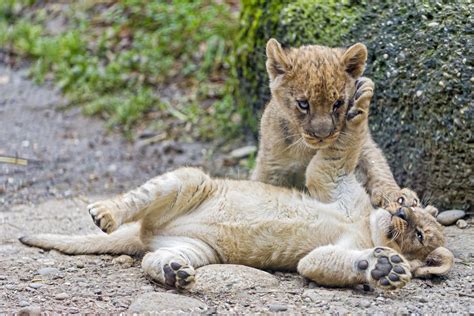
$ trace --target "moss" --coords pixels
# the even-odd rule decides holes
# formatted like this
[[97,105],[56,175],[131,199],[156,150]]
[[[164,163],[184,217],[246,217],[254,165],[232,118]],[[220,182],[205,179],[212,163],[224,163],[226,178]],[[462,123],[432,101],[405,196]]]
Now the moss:
[[242,14],[242,19],[253,18],[242,23],[244,28],[251,26],[251,32],[241,31],[251,37],[245,39],[245,49],[239,52],[245,55],[237,58],[241,61],[238,71],[240,83],[241,100],[256,110],[255,117],[270,96],[264,64],[265,58],[265,42],[272,36],[291,46],[306,44],[320,44],[334,46],[348,45],[360,41],[365,43],[369,50],[369,61],[366,75],[374,79],[376,86],[376,93],[372,107],[371,124],[373,135],[384,151],[399,183],[414,189],[424,197],[425,202],[430,202],[442,208],[454,208],[471,209],[473,200],[472,175],[474,157],[473,134],[474,110],[472,99],[472,72],[473,62],[470,50],[474,26],[471,18],[473,9],[466,0],[448,4],[429,1],[406,1],[400,2],[378,1],[369,5],[363,1],[343,2],[298,0],[293,2],[277,1],[262,5],[260,12],[258,1],[244,3],[244,13],[251,10],[256,16]]

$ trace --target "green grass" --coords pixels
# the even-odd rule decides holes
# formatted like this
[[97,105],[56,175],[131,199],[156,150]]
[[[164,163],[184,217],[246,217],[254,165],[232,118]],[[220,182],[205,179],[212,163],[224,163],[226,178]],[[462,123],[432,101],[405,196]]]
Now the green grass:
[[[127,132],[151,118],[163,120],[171,119],[182,124],[192,124],[198,136],[209,138],[236,130],[236,126],[232,125],[233,103],[225,84],[229,71],[229,59],[232,41],[237,28],[237,17],[232,13],[229,5],[203,0],[146,1],[132,0],[110,1],[82,1],[75,4],[47,4],[34,5],[35,1],[19,0],[3,0],[0,5],[0,46],[14,56],[32,59],[32,76],[39,82],[51,78],[73,104],[83,106],[85,114],[103,116],[111,127],[117,127]],[[175,93],[166,93],[173,84]]]

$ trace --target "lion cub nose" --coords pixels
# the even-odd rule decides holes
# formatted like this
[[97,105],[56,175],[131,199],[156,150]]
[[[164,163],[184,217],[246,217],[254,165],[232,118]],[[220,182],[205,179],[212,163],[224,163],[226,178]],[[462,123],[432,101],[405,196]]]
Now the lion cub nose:
[[395,213],[394,215],[399,218],[406,221],[407,219],[407,217],[406,213],[403,208],[399,208]]

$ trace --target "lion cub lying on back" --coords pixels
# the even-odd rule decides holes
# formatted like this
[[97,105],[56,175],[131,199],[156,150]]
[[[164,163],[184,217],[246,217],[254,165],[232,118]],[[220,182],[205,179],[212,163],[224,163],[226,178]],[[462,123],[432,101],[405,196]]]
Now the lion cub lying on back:
[[384,289],[394,289],[402,287],[414,276],[446,273],[453,265],[453,256],[444,246],[444,240],[440,226],[433,217],[420,208],[407,208],[393,204],[386,209],[374,209],[366,192],[355,178],[354,172],[368,128],[367,124],[368,106],[372,92],[372,85],[361,85],[354,104],[348,111],[345,126],[337,141],[318,152],[309,163],[307,185],[310,193],[321,195],[324,201],[297,191],[252,181],[214,180],[198,169],[184,168],[156,177],[137,189],[115,198],[92,204],[88,209],[96,224],[110,235],[68,236],[46,234],[23,237],[19,240],[26,244],[47,249],[55,249],[70,254],[112,253],[117,254],[146,254],[141,264],[146,274],[160,283],[181,288],[190,288],[194,283],[195,268],[205,265],[219,263],[241,264],[264,269],[287,269],[294,270],[322,285],[337,286],[349,286],[361,283],[368,283]]
[[[272,98],[266,107],[261,120],[260,141],[256,167],[252,176],[253,180],[280,186],[304,188],[306,168],[317,151],[334,143],[341,133],[343,127],[347,110],[351,105],[356,88],[370,80],[361,76],[364,70],[367,57],[367,48],[362,44],[356,44],[347,49],[313,45],[296,48],[283,48],[274,38],[267,42],[267,70],[269,75]],[[418,206],[419,201],[415,193],[407,189],[401,190],[394,178],[383,154],[371,137],[370,133],[365,133],[362,145],[362,151],[358,163],[356,174],[371,196],[373,205],[383,206],[388,202],[396,201],[405,206]]]

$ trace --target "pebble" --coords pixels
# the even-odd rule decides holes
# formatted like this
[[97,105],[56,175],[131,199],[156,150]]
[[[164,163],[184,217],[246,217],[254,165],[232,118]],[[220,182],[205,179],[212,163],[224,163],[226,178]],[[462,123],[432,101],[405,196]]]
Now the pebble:
[[30,283],[29,286],[30,288],[37,289],[41,288],[41,287],[45,285],[41,283]]
[[422,303],[427,303],[428,301],[429,300],[425,297],[422,297],[418,300]]
[[133,258],[127,255],[122,255],[118,257],[117,257],[112,260],[112,263],[121,265],[121,266],[125,268],[129,268],[132,266],[133,266],[134,261]]
[[460,219],[456,222],[456,226],[461,229],[465,229],[468,225],[468,224],[465,220],[461,219]]
[[42,311],[40,306],[27,306],[29,307],[25,307],[19,310],[17,314],[19,316],[40,316]]
[[70,297],[69,296],[68,294],[63,292],[64,293],[60,293],[56,295],[55,294],[55,298],[59,300],[64,300]]
[[321,295],[315,290],[305,290],[302,295],[302,297],[307,298],[311,301],[316,302],[320,301],[321,299]]
[[19,302],[19,306],[21,307],[25,307],[30,305],[31,304],[27,301],[25,301],[23,300]]
[[48,276],[53,275],[59,275],[60,273],[60,272],[57,268],[51,267],[45,267],[47,268],[42,268],[37,271],[37,274],[42,275]]
[[367,300],[363,300],[361,303],[361,306],[365,308],[369,308],[371,306],[371,302]]
[[289,308],[285,305],[281,304],[269,304],[269,306],[268,306],[270,311],[273,312],[287,311],[288,309]]
[[0,280],[5,280],[8,278],[4,275],[0,275]]
[[447,211],[441,212],[437,217],[438,222],[442,224],[443,225],[448,226],[454,224],[458,220],[464,217],[466,213],[462,210],[449,210]]
[[80,269],[84,268],[84,263],[82,262],[77,262],[76,265],[76,267]]

